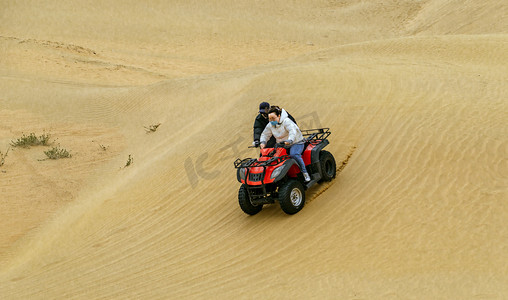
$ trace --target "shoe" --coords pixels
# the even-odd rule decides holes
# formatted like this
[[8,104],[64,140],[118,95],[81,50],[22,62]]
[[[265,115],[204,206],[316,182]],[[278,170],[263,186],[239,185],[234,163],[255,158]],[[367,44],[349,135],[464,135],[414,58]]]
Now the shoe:
[[305,182],[309,182],[311,179],[308,173],[303,173],[303,174],[305,181]]

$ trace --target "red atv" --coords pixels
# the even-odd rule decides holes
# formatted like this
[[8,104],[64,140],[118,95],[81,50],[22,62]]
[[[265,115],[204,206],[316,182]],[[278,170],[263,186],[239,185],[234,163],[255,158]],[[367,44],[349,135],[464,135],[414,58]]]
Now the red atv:
[[329,152],[322,149],[329,144],[328,137],[331,133],[328,128],[319,128],[321,129],[302,130],[305,143],[304,151],[302,157],[312,181],[305,182],[297,162],[289,156],[287,150],[282,143],[277,145],[273,148],[267,148],[261,149],[259,159],[252,158],[238,159],[233,163],[237,171],[237,179],[242,184],[238,193],[239,205],[246,214],[254,215],[261,211],[264,204],[270,204],[278,201],[282,210],[288,214],[294,214],[300,211],[305,203],[305,190],[309,188],[318,182],[331,181],[336,175],[336,164],[333,155]]

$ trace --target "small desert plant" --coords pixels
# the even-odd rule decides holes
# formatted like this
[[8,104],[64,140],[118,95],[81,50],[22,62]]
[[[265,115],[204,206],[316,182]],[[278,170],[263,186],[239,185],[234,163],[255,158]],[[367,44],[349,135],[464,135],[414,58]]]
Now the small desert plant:
[[28,135],[23,134],[21,138],[11,141],[10,145],[13,147],[20,147],[27,148],[31,146],[36,146],[41,145],[46,146],[50,144],[50,134],[44,133],[40,136],[36,136],[35,133],[31,133]]
[[69,152],[69,151],[63,148],[60,148],[60,146],[56,146],[58,147],[53,147],[53,148],[47,151],[44,151],[44,152],[49,159],[50,159],[71,158],[72,156]]
[[132,163],[133,165],[133,157],[129,154],[128,160],[127,161],[124,167],[124,168],[130,166]]
[[44,134],[40,135],[38,139],[40,143],[40,145],[46,146],[51,144],[50,139],[50,134],[42,133]]
[[5,161],[5,159],[7,156],[10,149],[9,147],[4,155],[0,150],[0,167],[4,165]]
[[162,123],[158,123],[158,124],[151,125],[148,127],[144,126],[145,129],[147,133],[154,132],[156,131],[161,124]]
[[96,142],[103,151],[106,151],[109,147],[110,146],[106,146],[95,141],[91,141],[94,142]]

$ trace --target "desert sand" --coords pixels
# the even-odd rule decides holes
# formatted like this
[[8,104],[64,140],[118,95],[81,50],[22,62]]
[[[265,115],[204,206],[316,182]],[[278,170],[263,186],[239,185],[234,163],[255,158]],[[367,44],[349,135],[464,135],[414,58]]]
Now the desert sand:
[[[49,147],[11,148],[0,171],[0,299],[238,299],[508,299],[508,5],[507,1],[381,0],[351,1],[51,1],[37,1],[1,1],[0,6],[0,152],[5,153],[11,142],[25,133],[50,133],[54,144],[72,151],[71,159],[43,160]],[[248,149],[258,104],[265,100],[286,108],[304,128],[329,127],[332,132],[328,149],[342,166],[335,180],[308,189],[306,206],[297,215],[287,216],[276,204],[266,206],[257,216],[247,216],[238,207],[235,158],[256,157],[258,149]],[[144,127],[161,123],[156,132],[147,133]],[[130,154],[134,163],[124,168]]]

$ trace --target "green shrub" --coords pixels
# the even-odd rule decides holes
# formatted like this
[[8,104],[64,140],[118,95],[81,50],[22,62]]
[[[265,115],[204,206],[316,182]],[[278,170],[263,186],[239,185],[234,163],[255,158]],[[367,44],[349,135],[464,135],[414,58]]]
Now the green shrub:
[[44,133],[40,136],[36,136],[35,133],[31,133],[28,135],[23,134],[21,138],[11,141],[10,145],[13,147],[20,147],[27,148],[31,146],[36,146],[40,145],[45,146],[50,145],[50,134]]
[[47,151],[44,151],[44,152],[49,159],[50,159],[71,158],[72,156],[69,152],[68,150],[61,148],[58,145],[57,147],[53,147],[53,148]]

